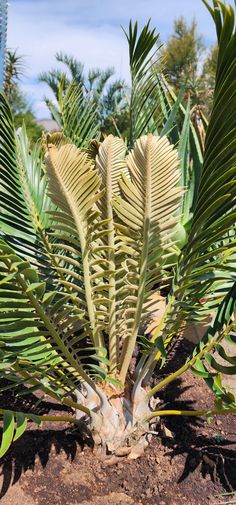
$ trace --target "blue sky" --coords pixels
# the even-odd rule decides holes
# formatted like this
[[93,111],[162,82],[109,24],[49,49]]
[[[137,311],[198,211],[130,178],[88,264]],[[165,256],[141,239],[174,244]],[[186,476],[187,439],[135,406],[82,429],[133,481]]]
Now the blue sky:
[[37,82],[37,75],[41,72],[56,66],[54,58],[55,53],[61,50],[75,56],[85,64],[86,68],[111,66],[115,68],[117,77],[128,79],[128,68],[127,45],[120,25],[127,27],[130,18],[137,20],[142,24],[151,18],[153,26],[156,26],[161,35],[162,42],[166,40],[172,31],[173,20],[183,14],[189,21],[195,17],[205,42],[208,46],[215,42],[215,36],[214,25],[207,10],[200,0],[38,0],[10,0],[9,10],[8,47],[13,48],[18,48],[20,54],[25,55],[26,69],[26,74],[21,84],[38,117],[47,117],[48,113],[43,101],[44,95],[50,96],[47,86]]

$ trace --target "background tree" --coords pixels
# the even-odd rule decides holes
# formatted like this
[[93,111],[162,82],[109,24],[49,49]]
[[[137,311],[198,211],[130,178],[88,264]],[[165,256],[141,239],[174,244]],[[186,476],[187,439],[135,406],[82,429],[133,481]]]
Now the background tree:
[[35,141],[42,135],[42,128],[36,123],[34,114],[27,100],[27,98],[22,92],[19,85],[19,82],[24,72],[25,67],[24,58],[22,55],[17,54],[17,50],[12,50],[8,49],[6,52],[6,63],[5,70],[4,91],[10,105],[13,114],[15,127],[17,128],[22,126],[24,120],[30,140]]
[[169,82],[176,88],[178,88],[187,80],[194,82],[198,76],[198,70],[199,62],[204,50],[204,46],[202,38],[197,32],[197,24],[194,19],[189,27],[184,17],[180,17],[174,21],[174,32],[169,39],[162,53]]
[[[55,56],[58,63],[62,63],[65,67],[65,72],[59,68],[44,72],[39,75],[39,81],[47,84],[51,89],[58,102],[60,93],[65,94],[66,90],[71,82],[81,88],[85,99],[93,101],[97,109],[97,119],[100,125],[100,129],[104,134],[108,131],[114,133],[120,131],[124,132],[128,124],[127,104],[124,81],[119,79],[110,83],[110,79],[114,76],[114,69],[110,67],[104,70],[98,68],[90,69],[86,75],[83,64],[72,56],[59,51]],[[51,100],[45,99],[46,103],[52,111]]]
[[212,106],[212,101],[215,84],[215,79],[217,64],[218,52],[218,48],[217,43],[210,48],[206,57],[203,64],[202,71],[202,80],[204,84],[205,88],[204,98],[209,111],[211,110]]
[[169,82],[172,86],[176,94],[185,83],[186,89],[186,102],[188,97],[190,98],[190,106],[195,108],[198,116],[202,112],[208,117],[211,109],[214,86],[218,52],[217,45],[213,46],[207,53],[201,34],[198,33],[197,21],[193,20],[189,26],[187,22],[183,17],[175,19],[173,32],[162,51],[162,55],[164,62],[166,76]]
[[17,54],[17,49],[13,50],[7,49],[6,54],[6,64],[4,84],[4,91],[7,98],[9,102],[13,100],[16,88],[20,79],[24,72],[25,65],[24,64],[24,56]]

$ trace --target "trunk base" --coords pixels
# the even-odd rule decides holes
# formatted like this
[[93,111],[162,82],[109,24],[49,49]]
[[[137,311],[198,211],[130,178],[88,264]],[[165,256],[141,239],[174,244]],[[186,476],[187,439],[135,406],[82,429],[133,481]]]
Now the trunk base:
[[[145,391],[142,387],[136,392],[133,398],[128,398],[116,390],[111,394],[107,395],[104,391],[100,392],[100,398],[92,391],[87,389],[87,394],[83,402],[85,406],[93,410],[96,417],[92,421],[87,418],[79,411],[76,412],[77,420],[82,418],[90,424],[94,445],[100,453],[111,458],[106,458],[107,464],[113,464],[122,458],[135,459],[142,455],[149,443],[151,438],[150,427],[151,422],[146,420],[156,405],[157,399],[151,406]],[[79,392],[76,399],[81,402],[81,393]],[[157,424],[157,417],[153,423]]]

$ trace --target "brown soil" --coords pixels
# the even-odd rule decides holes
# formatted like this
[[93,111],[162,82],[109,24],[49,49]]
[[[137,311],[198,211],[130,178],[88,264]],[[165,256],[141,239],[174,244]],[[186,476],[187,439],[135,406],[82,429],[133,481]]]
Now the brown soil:
[[[199,505],[204,504],[213,505],[232,502],[236,504],[236,495],[221,496],[223,492],[236,490],[236,416],[221,416],[212,420],[210,424],[202,418],[163,418],[164,428],[158,428],[158,435],[154,435],[148,448],[142,457],[134,461],[119,460],[116,464],[110,465],[103,461],[93,450],[91,440],[80,433],[62,424],[44,424],[43,428],[38,428],[33,422],[21,439],[14,443],[1,462],[2,478],[1,500],[3,505],[75,505],[79,504],[104,505],[133,504],[138,505]],[[184,377],[175,381],[161,393],[161,405],[167,408],[199,409],[211,407],[213,398],[204,382],[187,373]],[[4,393],[0,401],[1,407],[25,410],[34,408],[35,413],[62,413],[65,409],[45,399],[39,402],[37,395],[19,396]],[[178,366],[185,358],[191,348],[191,344],[185,343],[178,348],[178,364],[173,351],[172,364],[162,371],[162,377],[173,365]]]

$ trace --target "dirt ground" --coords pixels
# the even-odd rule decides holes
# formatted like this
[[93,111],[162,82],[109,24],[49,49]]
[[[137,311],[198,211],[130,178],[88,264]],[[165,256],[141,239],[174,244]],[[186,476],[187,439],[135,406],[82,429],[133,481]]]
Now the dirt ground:
[[[232,493],[236,488],[236,416],[220,416],[209,423],[203,419],[187,418],[163,418],[162,429],[158,428],[158,435],[153,436],[152,441],[142,457],[134,461],[119,460],[116,464],[108,465],[94,452],[90,438],[85,440],[81,434],[62,424],[46,424],[40,429],[33,422],[24,436],[13,445],[1,462],[1,492],[0,497],[2,505],[75,505],[79,504],[104,505],[132,504],[137,505],[216,505],[236,503],[236,494],[222,495],[227,492]],[[204,382],[186,373],[184,377],[175,381],[160,394],[161,406],[187,409],[208,408],[213,404],[213,398]],[[63,413],[63,408],[47,400],[38,404],[38,396],[31,395],[17,398],[13,393],[0,397],[0,406],[24,410],[30,409],[40,413]],[[191,348],[191,343],[182,343],[172,356],[171,364],[162,370],[162,377],[182,362]]]

